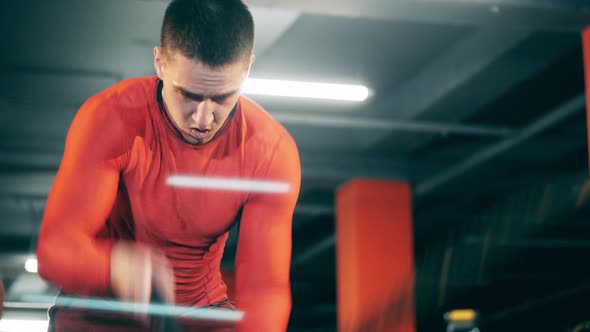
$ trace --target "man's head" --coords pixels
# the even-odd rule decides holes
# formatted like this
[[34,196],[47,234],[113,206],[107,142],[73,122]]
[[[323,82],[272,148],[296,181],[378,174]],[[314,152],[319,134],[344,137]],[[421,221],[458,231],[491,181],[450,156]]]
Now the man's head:
[[226,120],[238,99],[241,86],[248,74],[253,61],[254,25],[252,16],[247,7],[239,0],[173,0],[167,8],[162,25],[160,47],[154,48],[154,63],[158,76],[163,82],[162,96],[169,116],[187,141],[194,144],[203,144],[211,140]]

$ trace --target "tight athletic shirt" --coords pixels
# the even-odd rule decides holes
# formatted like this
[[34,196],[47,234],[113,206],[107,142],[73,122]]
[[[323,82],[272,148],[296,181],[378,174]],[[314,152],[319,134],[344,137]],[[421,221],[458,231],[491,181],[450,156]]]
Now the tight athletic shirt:
[[[161,81],[156,77],[143,77],[123,81],[89,98],[76,113],[68,131],[63,158],[49,194],[43,218],[37,249],[39,275],[69,295],[112,297],[110,285],[110,249],[117,240],[131,240],[161,249],[172,264],[175,276],[176,305],[204,306],[226,299],[227,289],[220,274],[220,263],[230,227],[240,220],[239,235],[235,261],[236,285],[236,307],[246,313],[237,327],[239,331],[285,331],[291,308],[291,296],[289,280],[292,217],[299,193],[301,177],[299,154],[295,142],[284,127],[250,99],[240,96],[234,109],[212,141],[201,145],[193,145],[185,141],[168,116],[161,99]],[[289,189],[283,193],[250,192],[174,187],[167,184],[168,176],[181,175],[214,178],[272,181],[287,184]]]

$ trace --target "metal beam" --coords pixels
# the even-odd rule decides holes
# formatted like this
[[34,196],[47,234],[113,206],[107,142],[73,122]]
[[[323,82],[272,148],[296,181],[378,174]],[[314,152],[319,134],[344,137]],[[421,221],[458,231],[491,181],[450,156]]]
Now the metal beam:
[[514,133],[511,128],[489,126],[452,124],[423,121],[402,120],[387,118],[373,118],[345,116],[326,116],[309,114],[293,113],[272,113],[272,116],[280,122],[287,125],[301,125],[319,127],[325,127],[351,129],[365,129],[391,131],[402,131],[443,134],[457,134],[479,136],[504,137]]
[[310,204],[302,203],[297,205],[294,212],[295,214],[304,215],[314,216],[319,215],[330,215],[334,213],[334,207],[330,205],[322,205]]
[[420,70],[420,72],[382,102],[381,112],[388,113],[394,112],[396,116],[403,119],[416,118],[429,109],[443,98],[463,85],[485,69],[503,54],[529,37],[530,31],[522,29],[510,29],[494,27],[485,27],[475,31],[468,35]]
[[487,239],[483,237],[467,236],[462,242],[468,245],[480,245],[486,241],[490,245],[501,247],[516,247],[529,250],[534,249],[590,249],[590,241],[586,240],[560,239],[532,239],[522,238],[506,240],[494,238],[490,239]]
[[36,198],[16,197],[7,198],[7,197],[0,198],[0,210],[2,213],[0,216],[0,236],[21,237],[28,237],[32,239],[38,233],[41,220],[44,203],[43,199]]
[[55,176],[55,172],[35,172],[37,173],[13,174],[0,174],[0,196],[13,196],[36,197],[43,197],[47,195],[53,182]]
[[[56,105],[69,105],[68,108],[83,103],[85,99],[121,80],[121,76],[115,72],[96,70],[91,70],[63,67],[42,67],[20,66],[12,66],[8,68],[3,68],[6,72],[5,76],[8,82],[0,80],[0,86],[3,98],[17,102],[22,101],[38,105],[41,99],[49,107]],[[38,106],[35,116],[41,113]],[[42,107],[41,110],[46,111],[48,107]]]
[[292,260],[291,268],[294,269],[300,266],[307,261],[312,258],[326,250],[333,248],[336,242],[336,238],[335,234],[333,234],[318,242],[314,245],[298,255]]
[[588,9],[589,8],[587,0],[454,0],[454,2],[461,3],[461,2],[468,3],[472,3],[476,4],[478,3],[496,5],[500,6],[507,5],[511,6],[514,5],[530,7],[551,10],[583,10],[584,8]]
[[475,154],[456,165],[419,183],[416,187],[415,194],[421,196],[428,194],[437,189],[443,185],[489,160],[505,152],[541,132],[553,126],[576,112],[581,111],[585,105],[585,96],[583,93],[576,96],[565,103],[536,120],[525,128],[515,135],[499,142]]
[[93,79],[93,78],[106,80],[111,83],[115,83],[122,80],[123,78],[120,73],[106,70],[98,70],[64,67],[48,67],[36,66],[10,65],[12,66],[2,68],[6,74],[17,75],[30,75],[36,77],[42,76],[61,77],[73,77],[83,79]]
[[[56,170],[61,162],[62,156],[60,153],[52,152],[45,152],[29,151],[23,150],[25,151],[0,151],[0,167],[19,168],[28,168],[50,170]],[[0,188],[1,193],[5,188]],[[5,175],[0,175],[1,178]]]
[[448,0],[391,0],[387,1],[379,0],[367,0],[363,1],[347,0],[329,0],[325,1],[307,0],[245,0],[250,6],[258,6],[297,11],[317,15],[355,17],[360,17],[385,20],[472,26],[521,27],[549,31],[567,31],[578,32],[590,22],[590,2],[581,0],[568,1],[560,0]]

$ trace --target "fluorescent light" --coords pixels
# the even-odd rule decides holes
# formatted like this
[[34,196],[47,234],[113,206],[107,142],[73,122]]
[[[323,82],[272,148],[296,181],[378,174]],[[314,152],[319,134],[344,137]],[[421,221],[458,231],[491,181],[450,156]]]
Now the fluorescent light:
[[353,101],[363,101],[369,96],[369,90],[365,86],[355,85],[348,85],[321,83],[275,80],[248,78],[244,83],[242,89],[242,93],[247,94],[253,94],[279,96],[292,97],[322,99]]
[[25,270],[28,272],[33,273],[37,273],[37,269],[38,265],[37,263],[37,259],[33,258],[28,258],[25,263]]
[[209,177],[187,176],[176,175],[168,177],[167,184],[171,186],[180,187],[200,189],[207,189],[220,190],[253,192],[276,193],[285,193],[289,191],[290,187],[288,183],[269,181],[251,180],[227,178],[215,178]]
[[20,332],[24,331],[31,332],[46,332],[48,329],[48,320],[35,320],[13,319],[0,319],[0,332]]

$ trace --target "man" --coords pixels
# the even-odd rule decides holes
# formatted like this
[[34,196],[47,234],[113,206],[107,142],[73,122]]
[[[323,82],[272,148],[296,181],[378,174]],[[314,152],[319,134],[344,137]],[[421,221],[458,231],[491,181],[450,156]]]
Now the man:
[[[285,129],[252,101],[240,95],[240,89],[252,66],[254,31],[252,15],[240,0],[173,0],[167,8],[161,30],[161,46],[154,49],[154,64],[158,76],[126,80],[90,98],[78,111],[68,132],[63,159],[48,197],[38,242],[37,251],[40,276],[61,288],[62,293],[75,296],[112,297],[127,301],[147,302],[156,294],[167,302],[179,305],[233,307],[227,298],[220,272],[220,263],[229,229],[239,220],[239,234],[236,258],[236,307],[245,312],[244,319],[236,326],[239,331],[286,331],[291,305],[289,278],[292,215],[300,190],[300,164],[296,145]],[[58,331],[87,329],[96,330],[120,327],[125,331],[147,327],[121,315],[92,313],[56,308],[50,311],[51,327]],[[287,192],[233,191],[216,189],[175,187],[168,184],[172,175],[192,176],[207,179],[215,178],[272,181],[287,185]]]

